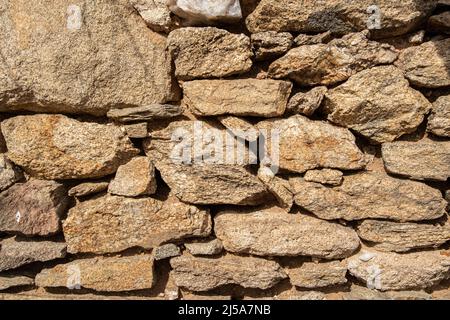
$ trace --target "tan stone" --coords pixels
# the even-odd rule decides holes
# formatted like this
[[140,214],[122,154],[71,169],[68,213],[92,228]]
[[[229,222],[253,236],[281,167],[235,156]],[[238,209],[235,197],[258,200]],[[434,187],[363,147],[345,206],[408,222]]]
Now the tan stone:
[[14,165],[7,157],[5,154],[0,154],[0,192],[5,190],[11,186],[22,178],[22,175],[19,168]]
[[428,123],[427,130],[432,133],[436,135],[446,137],[450,137],[450,95],[446,95],[439,98],[433,103],[433,111],[431,115],[428,119]]
[[327,169],[323,169],[321,170],[310,170],[305,173],[304,177],[305,181],[311,182],[315,182],[327,185],[337,186],[341,184],[343,179],[343,174],[342,172],[338,170]]
[[130,108],[114,108],[108,111],[107,117],[112,119],[116,121],[123,122],[148,121],[153,120],[171,118],[176,117],[182,114],[183,110],[179,105],[163,104],[152,104],[148,105]]
[[266,187],[274,196],[277,200],[280,206],[289,212],[294,204],[294,196],[290,189],[290,185],[288,181],[281,178],[275,176],[271,169],[266,167],[261,167],[258,171],[258,177],[263,183]]
[[73,187],[68,191],[68,195],[70,196],[81,197],[99,193],[108,189],[109,182],[105,181],[94,181],[92,182],[85,182]]
[[156,261],[165,259],[181,255],[181,251],[179,247],[177,245],[169,243],[170,244],[164,244],[155,248],[154,251],[154,258]]
[[140,123],[130,124],[125,125],[122,127],[126,134],[129,138],[138,138],[136,139],[142,138],[146,138],[148,135],[148,125],[145,121]]
[[439,32],[443,33],[450,34],[450,11],[446,11],[439,14],[435,15],[433,15],[428,21],[428,28],[430,31]]
[[347,266],[343,263],[339,261],[321,262],[303,262],[297,263],[293,260],[285,270],[289,277],[291,284],[297,287],[306,288],[318,288],[344,284],[347,282],[346,276]]
[[220,254],[223,250],[223,246],[222,242],[218,239],[216,237],[216,239],[205,241],[200,241],[184,243],[185,246],[191,255],[197,256],[208,255],[215,255]]
[[350,291],[343,293],[343,300],[431,300],[431,295],[430,295],[423,291],[390,291],[382,292],[357,285],[351,284]]
[[333,35],[330,31],[326,31],[326,32],[314,35],[303,34],[299,34],[294,40],[294,42],[296,46],[310,45],[316,44],[327,43],[333,39]]
[[320,86],[322,87],[316,87],[306,92],[300,92],[291,97],[288,103],[287,108],[287,113],[294,114],[302,114],[307,116],[311,116],[321,105],[327,91],[326,87]]
[[220,116],[217,118],[219,122],[231,132],[231,133],[240,138],[249,141],[254,141],[258,138],[258,134],[257,130],[252,123],[243,118],[227,115],[229,116]]
[[157,32],[169,32],[176,27],[179,23],[176,18],[171,15],[171,12],[166,4],[166,0],[131,0],[132,5],[139,13],[146,23],[148,27]]
[[3,290],[16,287],[23,286],[29,286],[34,284],[34,279],[26,276],[14,275],[0,275],[0,290]]
[[251,35],[252,48],[255,54],[255,59],[258,61],[267,60],[278,57],[282,55],[288,51],[291,47],[293,42],[293,37],[289,32],[278,33],[275,31],[266,31],[268,32],[255,33]]

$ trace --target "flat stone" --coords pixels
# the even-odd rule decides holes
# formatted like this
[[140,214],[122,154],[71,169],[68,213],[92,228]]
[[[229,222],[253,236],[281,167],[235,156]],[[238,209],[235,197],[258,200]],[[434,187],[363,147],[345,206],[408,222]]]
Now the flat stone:
[[450,141],[442,141],[422,140],[418,142],[399,141],[391,143],[385,143],[382,147],[382,156],[386,170],[391,173],[396,174],[418,180],[429,180],[446,181],[450,174]]
[[181,115],[183,111],[181,107],[177,105],[163,104],[150,104],[150,105],[121,109],[116,108],[108,111],[107,117],[112,119],[116,121],[123,122],[148,121],[158,119],[169,119]]
[[225,77],[244,73],[249,71],[252,65],[251,59],[252,55],[250,43],[250,39],[243,34],[233,34],[225,30],[211,27],[199,28],[189,27],[175,30],[171,32],[167,40],[169,50],[175,63],[175,74],[178,79],[185,80]]
[[426,115],[431,109],[432,105],[420,92],[410,88],[408,81],[404,77],[402,71],[393,66],[381,66],[363,71],[353,76],[345,83],[327,92],[324,109],[328,115],[328,120],[339,125],[352,129],[375,143],[390,142],[405,134],[414,132],[423,121]]
[[148,27],[154,31],[159,32],[169,32],[176,27],[179,23],[176,18],[172,16],[170,10],[166,4],[166,0],[132,0],[131,2],[133,6],[144,20]]
[[53,260],[64,257],[66,253],[66,243],[47,241],[25,241],[12,237],[0,241],[0,271],[8,270],[17,268],[21,266],[35,262],[44,262]]
[[57,179],[73,179],[96,178],[105,176],[114,173],[120,165],[127,162],[138,152],[119,127],[75,120],[62,115],[32,115],[30,116],[17,116],[3,121],[1,128],[8,147],[8,157],[32,176],[50,180]]
[[138,138],[136,139],[146,138],[148,135],[148,124],[145,122],[139,122],[141,123],[127,124],[122,126],[126,134],[129,138]]
[[428,21],[428,30],[435,32],[445,33],[446,34],[450,34],[450,11],[446,11],[439,14],[431,16],[429,20]]
[[36,180],[32,179],[25,183],[17,183],[5,191],[0,194],[0,232],[7,232],[18,233],[28,236],[48,236],[56,233],[61,230],[61,224],[60,219],[65,212],[68,205],[68,199],[65,187],[61,184],[54,181]]
[[68,216],[63,225],[64,234],[68,247],[68,253],[90,252],[102,254],[106,253],[119,252],[132,247],[153,248],[165,242],[196,236],[200,237],[209,236],[211,229],[211,219],[208,212],[180,202],[174,197],[170,197],[165,202],[151,198],[129,198],[114,196],[105,196],[79,203],[69,211]]
[[319,258],[332,259],[348,257],[359,247],[359,239],[355,231],[348,227],[322,220],[302,214],[289,214],[277,207],[249,210],[223,210],[214,217],[214,228],[216,236],[223,242],[225,250],[235,253],[246,253],[261,256],[310,256]]
[[288,212],[290,211],[294,203],[294,196],[290,189],[290,185],[288,181],[281,178],[275,176],[271,169],[266,167],[261,167],[258,171],[258,177],[263,183],[266,187],[274,196],[277,200],[280,206]]
[[177,245],[173,244],[165,244],[155,248],[154,259],[157,260],[162,260],[173,257],[181,255],[181,251],[179,247]]
[[346,284],[347,280],[346,277],[347,267],[345,264],[339,261],[321,262],[306,262],[296,263],[293,261],[285,270],[289,277],[291,284],[297,287],[306,288],[321,288],[336,285]]
[[360,238],[370,243],[372,248],[383,251],[405,252],[413,249],[436,248],[450,240],[450,222],[448,221],[433,224],[403,223],[378,220],[365,220],[357,226],[357,232]]
[[235,256],[229,254],[216,258],[194,257],[186,254],[182,256],[173,258],[169,261],[173,269],[173,276],[176,284],[181,287],[194,291],[206,291],[228,284],[234,284],[239,285],[245,288],[253,288],[268,289],[287,277],[280,265],[276,262],[260,258]]
[[295,45],[298,46],[309,45],[326,43],[330,42],[333,38],[333,34],[329,31],[327,31],[322,33],[314,35],[304,34],[299,34],[294,40]]
[[22,286],[26,286],[33,285],[34,283],[34,279],[29,277],[16,275],[0,275],[0,290],[5,290],[11,288]]
[[0,5],[1,9],[0,20],[0,55],[5,58],[0,69],[0,111],[7,112],[23,110],[42,113],[79,113],[103,116],[111,107],[137,106],[179,100],[179,92],[171,74],[171,60],[166,50],[166,38],[150,30],[143,20],[126,0],[111,1],[107,0],[80,0],[73,4],[65,0],[45,1],[35,2],[31,10],[28,1],[21,0],[11,3],[6,0],[1,0]]
[[134,290],[151,289],[155,281],[153,271],[153,259],[151,255],[147,254],[132,256],[97,257],[86,259],[78,259],[66,264],[59,264],[52,268],[42,270],[35,278],[36,286],[49,288],[66,287],[70,289],[83,288],[107,292],[118,292]]
[[0,154],[0,192],[5,190],[11,186],[22,178],[22,175],[19,168],[14,165],[7,157],[6,154]]
[[325,96],[328,90],[325,86],[319,86],[321,87],[316,87],[306,92],[299,92],[292,96],[289,101],[287,107],[287,113],[292,114],[302,114],[308,116],[313,115],[316,110],[320,107]]
[[242,19],[241,5],[239,0],[168,0],[166,2],[170,10],[178,16],[187,20],[187,24],[216,24],[222,22],[236,22]]
[[109,182],[107,181],[97,181],[93,182],[87,182],[76,185],[78,186],[73,187],[68,191],[68,195],[74,197],[81,197],[99,193],[104,191],[108,189]]
[[366,172],[345,176],[342,185],[330,188],[317,183],[308,182],[300,178],[291,178],[290,182],[295,196],[295,203],[322,219],[330,220],[341,219],[350,221],[370,218],[381,219],[388,219],[398,221],[416,221],[437,219],[445,214],[446,203],[442,196],[440,191],[419,182],[399,179],[377,172]]
[[143,156],[134,158],[127,163],[118,168],[115,178],[109,183],[108,192],[115,195],[134,197],[145,195],[150,195],[156,193],[157,185],[155,174],[155,167],[148,157]]
[[423,291],[390,291],[382,292],[372,289],[358,285],[352,284],[350,288],[350,291],[343,293],[343,300],[431,300],[431,295]]
[[254,141],[258,138],[258,134],[257,130],[252,123],[245,119],[239,117],[227,115],[228,116],[220,116],[216,119],[225,127],[235,136],[248,141]]
[[216,239],[205,241],[199,242],[201,241],[183,243],[185,244],[184,245],[191,255],[197,256],[210,255],[215,255],[220,254],[223,250],[223,246],[222,242],[218,239],[216,237]]
[[433,104],[433,108],[432,113],[428,119],[428,123],[427,130],[437,136],[450,137],[450,95],[445,95],[447,96],[442,96],[437,99]]
[[315,182],[327,185],[337,186],[341,184],[343,179],[343,174],[342,172],[338,170],[328,169],[323,169],[321,170],[310,170],[305,173],[304,177],[305,181],[311,182]]
[[292,88],[292,83],[285,81],[249,79],[240,79],[236,80],[200,80],[183,83],[184,98],[183,102],[187,105],[194,115],[203,116],[231,115],[242,116],[271,117],[280,116],[284,114],[290,93]]
[[255,33],[251,35],[251,40],[253,52],[255,53],[255,59],[258,61],[268,60],[279,57],[288,51],[292,46],[293,41],[293,37],[290,33],[286,32],[279,33],[275,31],[269,31],[265,32]]

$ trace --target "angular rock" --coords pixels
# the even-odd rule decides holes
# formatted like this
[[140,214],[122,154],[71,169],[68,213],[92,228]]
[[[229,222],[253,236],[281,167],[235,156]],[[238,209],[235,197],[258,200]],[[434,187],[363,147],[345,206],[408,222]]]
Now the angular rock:
[[444,40],[427,42],[422,45],[408,48],[402,51],[396,64],[405,74],[406,78],[415,86],[429,88],[437,88],[450,86],[450,75],[449,71],[450,59],[450,39],[446,39]]
[[126,134],[129,138],[135,138],[139,139],[142,138],[146,138],[148,135],[148,125],[145,121],[140,123],[130,124],[125,125],[122,127]]
[[297,36],[294,40],[294,42],[296,46],[310,45],[316,44],[327,43],[333,39],[332,33],[329,31],[315,35],[301,34]]
[[380,252],[368,249],[348,259],[348,269],[351,275],[365,282],[369,288],[376,289],[381,291],[396,290],[424,289],[433,286],[449,276],[450,266],[450,258],[441,251],[426,251],[422,252],[401,254],[395,253]]
[[195,115],[202,116],[210,116],[225,115],[229,114],[239,116],[276,117],[284,114],[292,86],[291,82],[273,80],[243,79],[236,80],[200,80],[183,83],[184,101],[189,108]]
[[290,182],[295,196],[295,203],[322,219],[330,220],[341,219],[350,221],[370,218],[381,219],[388,219],[398,221],[413,221],[430,220],[438,218],[445,214],[445,208],[446,204],[439,190],[430,187],[422,183],[394,178],[382,173],[372,172],[365,172],[344,177],[342,185],[332,188],[326,187],[321,184],[305,181],[301,178],[291,178]]
[[61,184],[54,181],[36,180],[33,179],[25,183],[19,183],[14,185],[0,194],[0,232],[7,232],[18,233],[28,236],[48,236],[56,233],[61,230],[61,226],[60,219],[65,212],[68,205],[68,199],[65,187]]
[[292,114],[302,114],[307,116],[311,116],[321,105],[327,91],[326,87],[320,86],[322,87],[316,87],[306,92],[300,92],[291,97],[288,103],[287,108],[287,113]]
[[239,0],[167,0],[167,4],[170,10],[178,16],[186,19],[188,24],[213,24],[221,22],[236,22],[242,19],[242,14]]
[[176,18],[171,15],[171,12],[166,4],[166,0],[132,0],[133,7],[138,11],[140,15],[144,20],[149,28],[157,32],[164,32],[168,33],[177,26],[178,22]]
[[289,277],[291,284],[297,287],[308,288],[320,288],[335,285],[345,284],[347,281],[346,277],[347,267],[345,264],[339,261],[332,261],[328,262],[315,262],[291,263],[285,270]]
[[326,85],[332,85],[346,80],[353,75],[365,69],[375,66],[394,62],[397,58],[398,54],[392,46],[368,40],[366,32],[347,35],[340,39],[336,39],[327,44],[308,45],[295,48],[291,50],[284,56],[272,63],[269,68],[269,76],[277,79],[286,78],[292,79],[298,84],[303,86]]
[[164,37],[148,29],[141,17],[134,11],[127,0],[120,0],[113,2],[106,0],[89,1],[82,0],[72,4],[65,0],[41,1],[34,3],[31,11],[28,1],[18,1],[13,4],[6,0],[1,0],[0,5],[0,40],[3,44],[0,49],[0,55],[5,58],[0,69],[0,110],[8,112],[22,110],[37,112],[64,113],[86,113],[100,116],[105,114],[112,107],[137,106],[177,100],[179,95],[171,75],[171,60],[165,49],[166,42]]
[[32,115],[30,116],[17,116],[4,121],[1,128],[8,147],[8,157],[32,176],[50,180],[57,179],[74,179],[95,178],[104,176],[114,173],[121,164],[128,162],[138,151],[117,126],[99,124],[87,122],[82,122],[60,115]]
[[14,269],[27,264],[35,262],[43,262],[65,257],[66,252],[66,244],[64,243],[47,241],[22,241],[14,237],[0,240],[0,271]]
[[115,195],[133,197],[145,195],[150,195],[156,193],[157,185],[155,174],[155,168],[152,162],[146,156],[134,158],[127,163],[118,168],[115,178],[109,183],[108,192]]
[[427,130],[428,131],[436,135],[446,137],[450,137],[450,95],[446,95],[439,98],[434,102],[433,107],[433,111],[431,115],[428,119],[428,123]]
[[431,300],[431,295],[423,291],[390,291],[382,292],[372,289],[358,285],[352,284],[349,292],[345,292],[343,295],[343,300]]
[[168,48],[174,61],[176,69],[175,74],[178,79],[185,80],[225,77],[244,73],[250,70],[252,63],[251,59],[252,55],[249,38],[243,34],[232,34],[225,30],[211,27],[201,28],[188,27],[175,30],[170,33],[168,39]]
[[245,253],[262,256],[310,256],[319,258],[332,259],[348,257],[359,247],[359,239],[356,233],[351,228],[312,217],[302,214],[288,214],[281,209],[276,207],[263,209],[242,211],[230,210],[221,211],[214,219],[214,229],[216,235],[222,242],[226,251],[237,253]]
[[382,156],[386,170],[391,173],[411,178],[417,180],[429,180],[446,181],[450,174],[450,141],[442,141],[423,140],[416,142],[400,141],[382,144]]
[[341,184],[343,179],[343,174],[342,172],[338,170],[327,169],[324,169],[320,170],[310,170],[306,172],[304,176],[304,180],[310,182],[316,182],[321,184],[328,185],[337,186]]
[[219,116],[217,120],[233,134],[237,137],[244,139],[248,141],[254,141],[258,138],[258,134],[257,129],[253,126],[254,125],[245,119],[233,116]]
[[107,114],[107,117],[117,121],[122,122],[148,121],[158,119],[163,119],[176,117],[182,114],[182,109],[179,105],[161,104],[151,104],[149,105],[131,108],[119,109],[117,108],[109,110]]
[[239,285],[245,288],[253,288],[268,289],[287,277],[280,265],[276,262],[254,257],[246,257],[236,256],[228,254],[224,256],[215,258],[194,257],[186,254],[182,256],[173,258],[169,261],[173,269],[172,273],[176,284],[181,287],[194,291],[206,291],[228,284],[234,284]]
[[177,245],[173,244],[164,244],[155,248],[154,257],[155,260],[161,260],[181,255],[181,251],[179,247]]
[[0,154],[0,192],[5,190],[11,186],[22,178],[22,175],[19,169],[9,160],[5,154]]
[[382,66],[363,71],[353,76],[345,83],[327,92],[324,109],[328,114],[328,119],[332,122],[351,129],[366,137],[375,143],[390,142],[404,134],[414,132],[423,121],[425,116],[431,109],[432,105],[420,92],[412,89],[400,70],[393,66]]
[[275,176],[271,169],[266,167],[261,167],[258,171],[258,177],[263,183],[270,192],[274,195],[278,202],[281,207],[285,209],[289,212],[293,206],[294,200],[294,196],[290,189],[290,185],[288,181]]
[[443,33],[450,34],[450,11],[445,11],[445,12],[432,16],[428,21],[428,28],[430,31]]
[[405,252],[414,249],[419,249],[432,247],[436,248],[450,240],[450,222],[446,221],[443,223],[430,224],[404,223],[376,220],[364,220],[357,228],[357,232],[360,238],[370,243],[372,248],[383,251]]
[[23,286],[33,285],[34,283],[34,279],[29,277],[16,275],[0,275],[0,290],[3,290],[16,287]]
[[[295,172],[302,173],[315,168],[335,168],[345,170],[353,170],[365,168],[365,161],[363,153],[359,150],[355,143],[355,138],[349,130],[332,125],[322,121],[314,121],[300,115],[296,115],[286,119],[275,119],[262,121],[257,124],[257,129],[265,129],[269,134],[272,130],[276,130],[279,134],[279,168]],[[276,140],[266,136],[266,144],[269,155],[273,153],[272,144],[278,144]]]
[[69,211],[68,216],[63,225],[64,234],[68,247],[68,252],[72,253],[85,252],[100,253],[98,254],[117,252],[133,247],[154,248],[162,243],[194,236],[209,236],[211,229],[211,219],[208,212],[180,202],[176,198],[171,197],[165,201],[158,200],[151,198],[141,198],[137,199],[112,196],[105,196],[79,203]]
[[208,255],[215,255],[220,254],[223,250],[223,246],[222,242],[218,239],[214,239],[212,240],[200,242],[198,241],[194,242],[184,243],[185,246],[191,255],[197,256]]
[[293,36],[287,32],[279,33],[272,31],[265,32],[257,33],[251,35],[251,39],[252,47],[255,57],[257,61],[267,60],[278,57],[284,54],[291,48],[293,40]]
[[68,195],[74,197],[81,197],[90,195],[102,192],[108,189],[109,183],[110,182],[104,181],[98,181],[96,182],[88,182],[82,183],[76,186],[71,188],[68,192]]
[[151,255],[147,254],[132,256],[97,257],[86,259],[75,260],[69,263],[56,265],[55,267],[43,270],[36,276],[35,281],[36,285],[40,287],[52,288],[57,287],[66,287],[70,289],[79,288],[93,289],[97,291],[112,292],[117,292],[135,290],[149,289],[154,285],[153,264],[153,259]]

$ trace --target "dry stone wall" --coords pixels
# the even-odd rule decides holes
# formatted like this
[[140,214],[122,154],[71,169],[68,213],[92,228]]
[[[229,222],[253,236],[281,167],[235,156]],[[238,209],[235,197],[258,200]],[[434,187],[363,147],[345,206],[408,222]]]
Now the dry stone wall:
[[0,299],[303,299],[450,299],[450,37],[450,2],[441,0],[359,1],[329,0],[92,0],[0,0]]

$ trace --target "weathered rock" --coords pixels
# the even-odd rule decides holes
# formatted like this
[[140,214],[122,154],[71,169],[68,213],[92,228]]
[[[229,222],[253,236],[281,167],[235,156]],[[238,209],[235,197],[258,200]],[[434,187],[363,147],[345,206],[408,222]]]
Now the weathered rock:
[[228,284],[235,284],[247,288],[253,288],[268,289],[280,281],[287,277],[280,265],[276,262],[254,257],[241,257],[228,254],[224,256],[215,258],[194,257],[186,254],[182,256],[173,258],[169,261],[173,269],[173,276],[177,285],[192,291],[206,291]]
[[431,300],[431,295],[430,295],[423,291],[390,291],[382,292],[372,289],[358,285],[352,284],[349,291],[343,294],[343,300]]
[[251,39],[252,47],[255,57],[257,61],[267,60],[278,57],[284,54],[291,48],[293,40],[293,36],[287,32],[279,33],[275,31],[269,31],[265,32],[257,33],[251,35]]
[[222,242],[218,239],[217,238],[212,240],[200,242],[198,241],[194,242],[184,243],[185,246],[191,255],[197,256],[208,255],[215,255],[220,254],[223,250],[223,246]]
[[289,212],[293,206],[294,200],[294,196],[290,189],[290,185],[289,182],[281,178],[275,176],[271,169],[266,167],[261,167],[258,171],[258,177],[263,183],[266,187],[275,197],[282,208]]
[[180,202],[175,198],[171,197],[165,201],[158,200],[151,198],[141,198],[137,199],[112,196],[106,196],[82,202],[70,209],[68,216],[63,225],[65,239],[68,245],[68,252],[72,253],[83,252],[101,253],[119,252],[132,247],[152,248],[169,241],[181,239],[192,236],[209,236],[211,229],[211,220],[208,212]]
[[328,120],[340,125],[353,129],[375,143],[390,142],[404,134],[414,132],[423,121],[425,116],[431,109],[432,105],[421,93],[409,87],[409,84],[399,69],[393,66],[382,66],[363,71],[353,76],[345,83],[327,92],[324,110],[328,113]]
[[76,113],[86,113],[96,115],[103,115],[112,107],[137,106],[177,100],[179,95],[171,75],[171,59],[165,50],[166,44],[165,38],[149,30],[142,19],[133,9],[127,0],[120,0],[113,2],[106,0],[89,1],[82,0],[72,4],[65,0],[45,1],[35,2],[31,11],[28,1],[19,0],[12,3],[6,0],[1,0],[0,30],[1,56],[5,58],[0,69],[0,111],[26,110],[35,112]]
[[108,181],[97,181],[93,182],[88,182],[82,183],[76,186],[71,188],[68,192],[69,197],[70,196],[77,197],[81,197],[90,195],[102,192],[108,189],[109,183]]
[[164,244],[155,248],[154,257],[155,260],[161,260],[181,255],[181,251],[179,247],[177,245],[173,244]]
[[426,37],[427,35],[425,30],[421,30],[405,35],[379,40],[385,43],[389,44],[395,47],[396,49],[401,50],[414,46],[420,45],[425,42]]
[[305,262],[297,263],[293,260],[285,270],[289,277],[291,284],[298,287],[307,288],[318,288],[336,285],[345,284],[347,281],[346,277],[347,267],[345,264],[339,261],[321,262]]
[[[279,136],[279,168],[295,172],[302,173],[308,170],[324,167],[327,168],[336,168],[346,170],[351,170],[364,168],[365,164],[363,153],[359,150],[355,143],[355,138],[351,132],[344,128],[337,127],[322,121],[314,121],[298,114],[287,119],[274,119],[262,121],[257,124],[257,129],[273,130],[278,130]],[[277,142],[266,136],[266,145],[268,150],[268,154],[272,154],[272,144]]]
[[244,73],[250,70],[252,63],[251,59],[252,55],[249,38],[242,34],[232,34],[227,31],[211,27],[201,28],[188,27],[175,30],[171,32],[168,38],[168,48],[175,63],[176,70],[175,74],[178,79],[185,80],[224,77]]
[[[247,27],[252,33],[270,30],[280,31],[311,32],[315,33],[329,31],[338,34],[343,34],[370,28],[373,36],[385,38],[407,33],[420,24],[435,8],[437,1],[433,0],[407,0],[394,3],[389,0],[376,1],[377,8],[373,7],[374,3],[370,0],[349,1],[345,0],[306,1],[286,0],[274,1],[270,0],[262,0],[256,9],[246,20]],[[380,19],[380,25],[377,24],[377,19]],[[373,15],[368,12],[372,8]]]
[[351,228],[312,217],[302,214],[288,214],[281,209],[276,207],[244,211],[228,210],[221,211],[214,219],[215,224],[214,228],[216,236],[223,242],[225,250],[236,253],[246,253],[263,256],[311,256],[319,258],[331,259],[349,257],[359,246],[359,239],[356,233]]
[[432,133],[436,135],[446,137],[450,137],[450,95],[446,95],[439,98],[434,102],[433,107],[433,111],[431,115],[428,119],[428,123],[427,130]]
[[119,128],[115,126],[78,121],[61,115],[34,115],[30,116],[17,116],[4,121],[1,128],[8,147],[8,157],[15,163],[20,166],[29,174],[36,177],[47,179],[77,179],[101,177],[114,173],[120,165],[126,162],[138,153],[129,140]]
[[66,251],[66,244],[64,243],[47,241],[21,241],[14,237],[11,238],[0,240],[0,271],[14,269],[27,264],[40,261],[43,262],[65,257]]
[[5,190],[21,179],[22,175],[19,169],[9,160],[5,154],[0,154],[0,192]]
[[0,194],[0,232],[8,232],[19,233],[28,236],[32,236],[36,235],[43,236],[53,235],[61,230],[60,218],[64,214],[68,204],[68,199],[65,187],[61,184],[54,181],[36,180],[33,179],[25,183],[19,183],[14,185]]
[[358,235],[362,239],[369,242],[374,249],[384,251],[405,252],[414,249],[419,249],[431,247],[438,247],[446,242],[450,240],[450,222],[446,221],[443,223],[430,224],[404,223],[376,220],[364,220],[357,228]]
[[184,101],[195,115],[202,116],[209,116],[224,115],[228,114],[240,116],[275,117],[284,114],[292,86],[291,82],[272,80],[242,79],[236,80],[202,80],[187,82],[183,83]]
[[383,64],[388,64],[394,62],[398,55],[392,46],[368,40],[366,32],[347,35],[340,39],[336,39],[327,44],[308,45],[295,48],[291,50],[284,56],[272,63],[269,68],[269,76],[277,79],[286,78],[290,78],[300,85],[308,86],[321,85],[332,85],[346,80],[351,76],[367,68]]
[[108,192],[115,195],[134,197],[145,195],[150,195],[156,193],[157,185],[155,174],[155,168],[152,162],[146,157],[136,157],[118,168],[115,178],[109,183]]
[[177,26],[178,22],[176,18],[171,15],[171,12],[166,4],[166,0],[132,0],[133,7],[137,10],[146,23],[148,27],[157,32],[169,32]]
[[302,114],[307,116],[311,116],[321,105],[327,91],[326,87],[320,86],[322,87],[316,87],[306,92],[300,92],[291,97],[288,103],[287,108],[287,113],[294,114]]
[[450,75],[449,71],[450,61],[450,39],[447,39],[439,41],[430,41],[418,46],[408,48],[402,51],[396,64],[404,72],[407,79],[415,86],[430,88],[437,88],[450,86]]
[[413,221],[430,220],[438,218],[445,214],[445,208],[446,204],[439,190],[430,187],[422,183],[394,178],[382,173],[372,172],[366,172],[345,176],[342,185],[331,188],[326,187],[321,184],[305,181],[301,178],[291,178],[290,182],[295,196],[295,203],[311,212],[320,218],[329,220],[342,219],[351,221],[370,218],[383,219],[389,219],[399,221]]
[[33,285],[34,283],[34,279],[29,277],[16,275],[0,275],[0,290],[3,290],[16,287],[22,286]]
[[255,141],[258,137],[258,133],[256,128],[250,122],[245,119],[233,116],[219,116],[218,121],[231,132],[235,136],[248,141]]
[[117,121],[124,122],[146,121],[158,119],[163,119],[176,117],[182,114],[182,109],[179,105],[161,104],[151,104],[149,105],[131,108],[124,108],[126,109],[118,108],[112,109],[108,111],[107,116],[108,117]]
[[350,274],[363,281],[365,281],[369,288],[376,289],[381,291],[394,290],[424,289],[434,285],[449,276],[450,266],[450,258],[439,251],[428,251],[422,252],[401,254],[395,253],[379,252],[367,249],[348,259],[348,269]]
[[436,32],[440,32],[448,34],[450,34],[450,11],[445,11],[445,12],[432,16],[428,21],[428,29],[431,31]]
[[441,141],[423,140],[418,142],[399,141],[391,143],[385,143],[382,147],[382,156],[386,170],[391,173],[409,177],[416,180],[429,180],[446,181],[450,174],[450,141]]
[[112,292],[117,292],[135,290],[149,289],[154,285],[153,264],[153,259],[151,255],[147,254],[140,254],[142,255],[118,257],[97,257],[86,259],[75,260],[69,263],[56,265],[55,267],[43,270],[36,276],[35,280],[36,286],[49,288],[56,287],[66,287],[70,289],[79,288],[93,289],[97,291]]
[[298,290],[294,287],[289,290],[285,291],[284,291],[274,297],[273,300],[284,300],[305,301],[326,300],[327,300],[327,297],[325,293],[318,291],[312,291],[310,290],[306,291],[302,291]]
[[316,44],[327,43],[333,39],[332,33],[329,31],[326,32],[314,35],[302,34],[298,35],[294,40],[294,42],[296,46],[310,45]]
[[146,138],[148,135],[148,125],[145,121],[140,123],[131,124],[127,124],[123,126],[122,127],[126,134],[129,138]]
[[188,24],[213,24],[221,22],[236,22],[242,19],[242,14],[239,0],[168,0],[167,4],[170,10],[178,16],[186,19]]
[[323,169],[321,170],[310,170],[305,173],[304,177],[305,181],[311,182],[315,182],[327,185],[337,186],[341,184],[343,179],[343,174],[342,172],[338,170],[327,169]]

